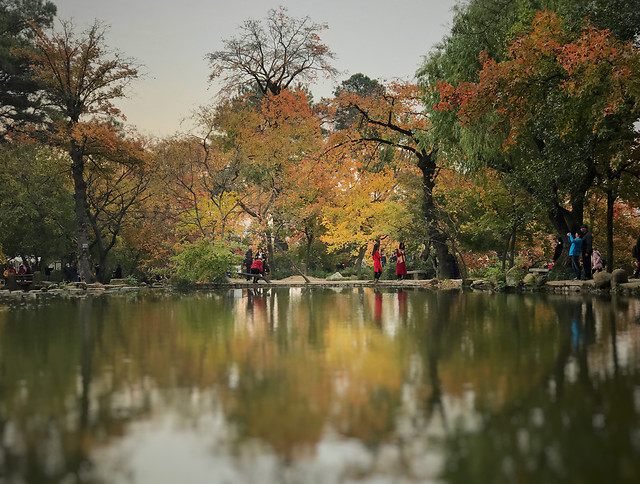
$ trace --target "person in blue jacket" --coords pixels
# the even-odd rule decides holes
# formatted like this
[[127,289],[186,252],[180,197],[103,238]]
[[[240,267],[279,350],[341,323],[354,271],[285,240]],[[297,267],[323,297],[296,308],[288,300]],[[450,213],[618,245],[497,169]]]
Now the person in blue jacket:
[[580,280],[581,276],[580,258],[581,256],[582,242],[583,242],[580,236],[580,233],[576,233],[574,238],[571,233],[567,233],[568,240],[571,243],[569,251],[569,255],[571,259],[572,267],[574,271],[575,276],[574,280]]

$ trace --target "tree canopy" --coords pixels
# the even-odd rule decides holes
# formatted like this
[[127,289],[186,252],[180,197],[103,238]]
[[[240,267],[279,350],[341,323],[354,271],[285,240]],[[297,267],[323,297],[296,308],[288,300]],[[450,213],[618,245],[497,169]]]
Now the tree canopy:
[[223,40],[224,48],[207,55],[212,71],[210,79],[223,76],[224,89],[230,92],[238,92],[245,88],[257,87],[262,94],[279,94],[283,89],[296,87],[296,83],[306,84],[323,75],[332,76],[338,73],[331,65],[334,55],[328,46],[322,42],[319,34],[329,26],[312,22],[309,17],[297,18],[288,17],[286,7],[270,10],[264,21],[248,20],[240,27],[240,36]]

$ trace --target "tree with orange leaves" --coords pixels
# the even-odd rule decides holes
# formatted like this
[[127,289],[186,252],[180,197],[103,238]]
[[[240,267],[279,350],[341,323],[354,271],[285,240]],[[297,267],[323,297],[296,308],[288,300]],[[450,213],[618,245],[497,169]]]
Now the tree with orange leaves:
[[42,82],[52,104],[57,109],[61,119],[57,124],[57,131],[51,141],[67,149],[71,159],[71,170],[74,187],[78,268],[83,281],[93,281],[93,276],[89,249],[90,245],[86,175],[85,170],[88,158],[93,153],[126,149],[127,143],[105,124],[121,114],[112,101],[124,96],[126,88],[132,80],[138,77],[138,69],[118,52],[110,52],[105,44],[105,29],[97,22],[78,36],[71,22],[62,22],[60,30],[48,34],[35,25],[35,49],[24,53],[31,59],[36,79]]
[[[563,235],[578,228],[582,222],[589,191],[599,186],[608,193],[610,213],[617,197],[620,178],[633,171],[634,162],[630,154],[635,139],[634,124],[640,115],[640,79],[636,74],[640,69],[640,52],[633,43],[619,40],[609,31],[586,23],[580,32],[565,27],[562,19],[554,12],[542,11],[537,13],[530,25],[521,28],[516,38],[509,43],[506,60],[494,59],[484,52],[480,54],[481,67],[476,80],[451,83],[442,80],[432,87],[439,97],[433,111],[449,113],[460,121],[457,131],[465,157],[460,162],[470,168],[475,164],[488,166],[503,173],[532,195],[533,199],[544,208],[557,233]],[[608,237],[609,252],[613,253],[612,234],[610,229]]]
[[[400,152],[413,158],[421,174],[422,207],[421,218],[424,225],[426,237],[425,246],[434,248],[437,259],[442,262],[449,259],[448,236],[439,223],[439,212],[433,195],[438,172],[437,151],[427,140],[430,127],[430,123],[423,110],[420,90],[415,84],[396,82],[374,88],[370,83],[362,83],[362,79],[358,79],[358,83],[369,87],[364,93],[349,88],[349,82],[343,83],[344,89],[339,90],[336,97],[331,101],[334,111],[338,113],[350,113],[345,119],[350,119],[347,128],[334,133],[329,143],[329,147],[368,145],[383,150],[388,148],[391,164],[403,159]],[[452,274],[452,266],[441,262],[438,266],[438,272],[441,277],[450,278]]]
[[277,95],[249,96],[226,101],[217,107],[215,121],[217,136],[211,137],[225,155],[228,162],[224,169],[232,174],[238,204],[251,219],[256,230],[264,241],[270,264],[273,269],[274,240],[283,226],[288,224],[281,211],[288,205],[284,200],[287,191],[297,189],[288,176],[308,157],[312,157],[319,151],[322,142],[319,118],[314,112],[304,91],[285,89]]

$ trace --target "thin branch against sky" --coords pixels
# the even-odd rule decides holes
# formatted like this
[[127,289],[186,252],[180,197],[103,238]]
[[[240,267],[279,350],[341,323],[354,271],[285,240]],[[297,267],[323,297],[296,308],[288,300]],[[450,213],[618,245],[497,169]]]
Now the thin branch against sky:
[[204,2],[197,0],[113,0],[106,2],[99,0],[53,0],[58,7],[58,19],[73,18],[78,26],[87,26],[97,18],[111,26],[107,36],[109,45],[132,57],[145,66],[146,77],[135,83],[127,99],[118,104],[131,123],[144,133],[163,137],[188,128],[182,122],[196,106],[209,102],[216,94],[218,86],[209,83],[209,67],[204,55],[222,47],[222,40],[236,34],[239,26],[247,19],[264,19],[269,9],[285,6],[292,17],[309,17],[315,22],[328,24],[329,28],[323,32],[323,39],[336,55],[335,66],[342,74],[333,81],[318,82],[310,88],[316,99],[330,96],[336,84],[358,72],[377,79],[412,79],[424,56],[448,33],[456,0],[327,0],[320,2],[309,0],[242,0],[238,2],[215,0]]

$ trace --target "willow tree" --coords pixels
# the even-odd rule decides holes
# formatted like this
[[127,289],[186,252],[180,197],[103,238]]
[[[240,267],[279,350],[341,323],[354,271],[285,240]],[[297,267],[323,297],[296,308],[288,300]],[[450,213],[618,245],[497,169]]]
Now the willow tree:
[[34,24],[35,40],[35,49],[23,53],[31,59],[36,79],[41,81],[52,105],[57,109],[59,118],[56,131],[51,138],[52,142],[63,147],[69,153],[74,190],[78,268],[83,281],[93,281],[92,267],[89,249],[90,245],[87,192],[85,173],[86,164],[92,153],[104,153],[111,150],[118,150],[124,141],[106,126],[121,114],[112,101],[124,97],[126,88],[132,80],[138,77],[138,68],[132,65],[132,61],[121,54],[108,48],[105,41],[105,27],[96,22],[84,32],[77,34],[71,22],[62,22],[60,30],[47,33]]

